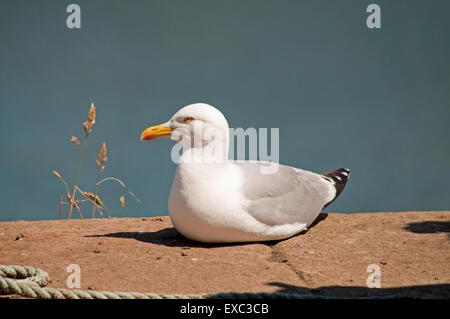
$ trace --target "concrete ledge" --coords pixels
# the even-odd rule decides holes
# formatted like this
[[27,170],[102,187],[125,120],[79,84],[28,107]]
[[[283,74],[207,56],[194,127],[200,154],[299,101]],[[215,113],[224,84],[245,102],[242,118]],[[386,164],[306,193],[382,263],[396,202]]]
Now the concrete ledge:
[[[347,297],[373,296],[450,297],[450,211],[434,212],[369,213],[353,214],[321,214],[313,227],[300,235],[278,242],[229,245],[204,245],[187,240],[177,233],[168,217],[91,219],[77,220],[0,222],[0,265],[27,265],[43,269],[48,272],[53,281],[48,287],[65,288],[68,275],[65,268],[70,264],[78,264],[81,269],[81,289],[167,293],[250,292],[289,292]],[[367,289],[367,267],[371,264],[379,265],[381,272],[381,288]]]

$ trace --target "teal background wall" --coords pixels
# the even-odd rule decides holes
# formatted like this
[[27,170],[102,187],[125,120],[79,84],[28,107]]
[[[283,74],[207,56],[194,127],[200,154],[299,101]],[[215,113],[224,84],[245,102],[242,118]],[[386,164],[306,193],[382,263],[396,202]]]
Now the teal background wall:
[[[351,168],[352,176],[344,193],[327,211],[348,213],[374,211],[433,210],[450,209],[450,32],[450,1],[375,1],[381,8],[382,29],[371,30],[366,27],[366,8],[372,1],[205,0],[133,1],[74,1],[81,6],[82,27],[78,30],[66,28],[68,1],[35,1],[1,0],[0,6],[0,220],[57,219],[59,195],[64,194],[64,187],[51,172],[55,169],[73,184],[79,154],[69,140],[72,135],[82,137],[81,123],[85,121],[91,100],[97,106],[97,122],[88,143],[87,153],[80,180],[80,188],[93,191],[96,175],[95,159],[102,142],[107,141],[108,159],[104,175],[121,178],[143,202],[137,204],[114,183],[101,185],[100,194],[114,216],[125,217],[167,215],[167,202],[175,166],[170,159],[171,141],[165,139],[143,144],[139,140],[139,133],[149,125],[163,122],[182,106],[195,102],[205,102],[216,106],[224,113],[232,127],[280,127],[280,163],[323,173],[341,167]],[[126,208],[119,209],[119,196],[126,196]],[[88,216],[92,209],[85,207],[84,212]]]

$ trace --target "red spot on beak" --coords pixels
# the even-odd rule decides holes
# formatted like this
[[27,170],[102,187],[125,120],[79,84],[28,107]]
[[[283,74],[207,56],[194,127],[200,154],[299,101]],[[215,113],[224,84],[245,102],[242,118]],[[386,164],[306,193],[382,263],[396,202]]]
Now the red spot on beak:
[[146,135],[141,137],[141,140],[152,140],[156,137],[152,134],[148,134]]

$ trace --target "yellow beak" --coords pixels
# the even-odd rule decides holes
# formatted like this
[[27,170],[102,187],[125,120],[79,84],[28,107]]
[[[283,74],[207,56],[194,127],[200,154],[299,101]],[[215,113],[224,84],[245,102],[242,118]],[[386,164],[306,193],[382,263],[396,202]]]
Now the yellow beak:
[[141,133],[141,138],[140,136],[141,141],[148,140],[152,140],[158,137],[166,136],[170,136],[172,132],[172,129],[168,127],[163,127],[166,123],[154,126],[153,126],[146,129]]

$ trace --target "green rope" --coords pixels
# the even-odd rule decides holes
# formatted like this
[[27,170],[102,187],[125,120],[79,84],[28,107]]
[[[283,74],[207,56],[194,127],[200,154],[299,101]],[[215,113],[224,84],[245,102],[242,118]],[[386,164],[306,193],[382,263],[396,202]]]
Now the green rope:
[[23,297],[45,299],[251,299],[262,299],[271,298],[294,299],[325,298],[331,298],[329,297],[281,293],[236,293],[232,292],[228,293],[182,294],[139,293],[137,292],[115,292],[88,290],[82,290],[55,288],[44,288],[51,281],[49,275],[44,271],[40,269],[27,266],[23,266],[11,265],[13,266],[0,265],[0,294],[18,295]]

